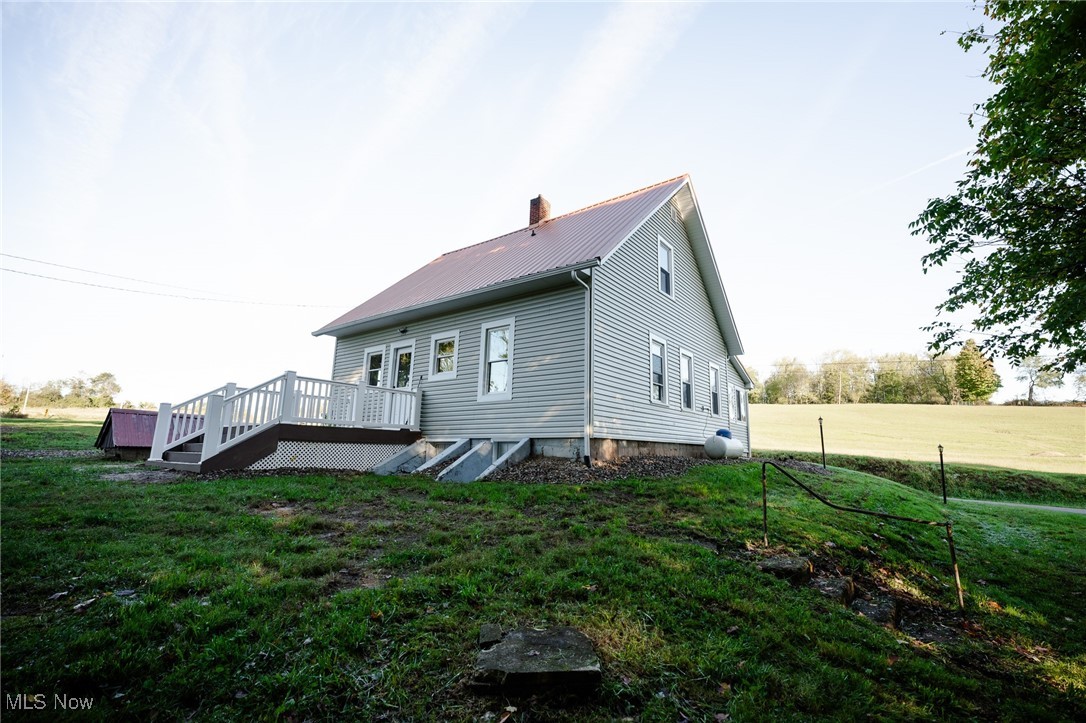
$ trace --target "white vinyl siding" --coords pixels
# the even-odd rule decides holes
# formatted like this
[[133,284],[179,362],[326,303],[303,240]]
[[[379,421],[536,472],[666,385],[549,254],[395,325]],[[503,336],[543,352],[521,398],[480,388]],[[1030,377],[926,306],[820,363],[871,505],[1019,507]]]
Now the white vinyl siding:
[[[585,328],[584,288],[571,282],[566,286],[515,299],[401,324],[415,338],[428,340],[459,328],[455,378],[434,382],[424,377],[420,388],[423,396],[420,425],[424,434],[432,438],[491,437],[581,438],[584,434]],[[515,399],[478,402],[481,326],[516,317],[511,375]],[[380,344],[396,343],[402,337],[396,327],[337,339],[333,379],[357,383],[364,372],[364,350]],[[433,369],[432,345],[420,342],[416,347],[416,370]]]
[[[710,360],[719,360],[719,417],[728,420],[728,383],[738,382],[738,376],[726,361],[730,355],[712,309],[684,225],[670,212],[670,204],[665,204],[593,273],[593,312],[592,413],[593,435],[598,438],[704,444],[705,414],[691,414],[682,408],[680,358],[674,351],[664,359],[666,383],[677,385],[667,406],[655,401],[645,391],[646,364],[644,340],[653,337],[675,344],[678,339],[693,361],[691,378],[694,410],[711,402],[698,396],[710,387]],[[658,257],[662,239],[672,250],[672,290],[682,292],[670,297],[660,293]],[[747,444],[746,422],[726,422],[735,437]]]
[[[729,359],[723,370],[726,376],[726,383],[729,393],[728,416],[730,420],[729,426],[733,434],[733,438],[739,439],[745,443],[748,454],[751,449],[750,430],[749,423],[748,394],[744,382]],[[735,390],[741,390],[742,412],[742,419],[737,419],[733,412],[736,397]]]

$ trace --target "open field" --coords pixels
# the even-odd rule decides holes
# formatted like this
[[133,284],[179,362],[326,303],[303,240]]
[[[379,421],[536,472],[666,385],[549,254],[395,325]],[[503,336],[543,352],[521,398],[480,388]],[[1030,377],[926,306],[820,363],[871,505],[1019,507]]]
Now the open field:
[[[944,465],[948,497],[998,501],[1069,506],[1086,509],[1086,475],[1031,471],[988,466],[953,463]],[[826,454],[827,466],[863,472],[898,482],[942,497],[942,473],[938,461],[921,462],[854,455]],[[821,454],[816,452],[768,453],[771,458],[801,460],[821,465]]]
[[41,419],[46,418],[51,419],[74,420],[103,423],[110,408],[80,408],[76,407],[60,408],[29,407],[24,411],[30,419]]
[[[796,474],[838,502],[930,519],[953,517],[969,617],[967,625],[958,618],[942,529],[840,514],[807,497],[770,471],[769,551],[761,548],[760,468],[752,463],[700,466],[677,478],[576,484],[439,484],[425,478],[360,475],[238,476],[148,485],[107,479],[139,466],[85,459],[7,458],[2,466],[2,694],[46,693],[90,699],[94,708],[83,718],[446,720],[571,721],[950,719],[1086,720],[1086,593],[1079,582],[1086,565],[1086,518],[1025,510],[943,508],[931,494],[861,473]],[[512,626],[573,625],[590,636],[602,660],[603,684],[591,696],[482,694],[468,686],[479,626],[489,622]],[[809,555],[820,574],[851,575],[866,594],[899,596],[906,607],[901,631],[879,626],[807,587],[794,587],[756,569],[762,555],[794,551]]]
[[820,451],[818,418],[823,417],[827,453],[846,454],[938,462],[938,445],[943,444],[946,462],[999,466],[1016,469],[1078,474],[1086,474],[1086,407],[1041,407],[886,405],[863,404],[859,405],[751,405],[752,444],[756,450]]

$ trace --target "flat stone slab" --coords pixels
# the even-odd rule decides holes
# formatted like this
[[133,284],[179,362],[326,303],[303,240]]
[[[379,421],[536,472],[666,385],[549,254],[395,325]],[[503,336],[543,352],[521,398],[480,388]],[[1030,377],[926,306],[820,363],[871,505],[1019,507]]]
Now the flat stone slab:
[[479,647],[483,649],[488,649],[501,641],[503,637],[501,626],[496,624],[487,623],[480,626],[480,632],[478,638]]
[[842,578],[816,578],[812,580],[811,584],[822,594],[831,599],[835,600],[845,606],[849,606],[855,597],[856,592],[854,583],[850,578],[844,577]]
[[758,568],[764,572],[768,572],[795,585],[804,585],[809,582],[814,572],[812,563],[806,558],[782,556],[778,556],[765,559],[758,563]]
[[602,677],[600,663],[590,639],[578,630],[570,627],[543,629],[517,629],[506,632],[499,642],[479,651],[471,684],[478,688],[527,689],[588,689],[598,686]]
[[870,600],[858,598],[851,603],[851,609],[858,614],[867,618],[875,623],[893,628],[897,627],[900,621],[900,601],[892,596],[872,596]]

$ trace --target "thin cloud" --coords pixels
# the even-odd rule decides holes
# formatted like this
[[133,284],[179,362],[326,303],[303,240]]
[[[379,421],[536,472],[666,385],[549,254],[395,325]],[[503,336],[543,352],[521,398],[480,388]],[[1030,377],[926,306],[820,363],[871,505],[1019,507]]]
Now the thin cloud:
[[114,160],[114,156],[135,98],[165,42],[175,5],[164,4],[110,4],[79,7],[72,13],[70,6],[61,8],[72,40],[68,45],[63,63],[52,79],[54,88],[62,93],[57,115],[49,127],[50,146],[59,150],[52,162],[57,168],[56,178],[63,178],[62,188],[55,189],[56,197],[65,199],[67,212],[57,221],[65,227],[57,233],[61,237],[72,237],[65,229],[84,228],[96,213],[99,199],[98,191]]
[[461,6],[453,16],[443,19],[440,32],[425,54],[410,67],[394,69],[388,72],[397,79],[395,93],[372,125],[365,129],[346,155],[337,189],[319,218],[325,220],[342,208],[355,192],[358,184],[367,174],[378,170],[380,160],[406,141],[431,115],[437,112],[453,92],[472,63],[502,28],[523,11],[521,7],[486,3]]
[[973,150],[973,146],[967,146],[898,176],[866,189],[860,192],[843,197],[833,203],[826,206],[826,210],[836,209],[862,198],[868,197],[896,184],[925,172],[933,168],[963,156]]
[[[608,120],[616,115],[628,99],[641,87],[651,68],[671,49],[700,8],[696,4],[640,3],[626,3],[613,7],[599,30],[586,38],[583,50],[548,103],[535,137],[525,144],[518,158],[510,167],[515,169],[531,167],[534,179],[544,174],[543,170],[587,142]],[[545,156],[539,155],[538,148],[549,149]]]

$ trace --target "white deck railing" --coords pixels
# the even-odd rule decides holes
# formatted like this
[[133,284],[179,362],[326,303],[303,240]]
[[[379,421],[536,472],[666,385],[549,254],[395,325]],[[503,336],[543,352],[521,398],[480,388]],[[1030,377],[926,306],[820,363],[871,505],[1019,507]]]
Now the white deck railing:
[[293,371],[286,373],[254,387],[240,390],[232,383],[178,405],[160,404],[150,461],[161,461],[165,452],[203,435],[201,462],[274,424],[283,423],[321,426],[419,429],[420,394],[418,390],[384,388],[297,376]]

